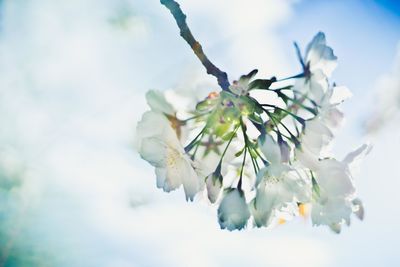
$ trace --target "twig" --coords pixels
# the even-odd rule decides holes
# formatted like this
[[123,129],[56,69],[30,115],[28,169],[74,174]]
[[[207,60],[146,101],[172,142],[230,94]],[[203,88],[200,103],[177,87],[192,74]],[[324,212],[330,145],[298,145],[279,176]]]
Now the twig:
[[184,40],[188,43],[207,71],[207,73],[216,77],[220,86],[224,90],[229,90],[230,83],[229,83],[227,74],[214,65],[207,57],[204,52],[200,43],[195,39],[190,30],[186,22],[186,16],[183,12],[180,6],[176,1],[172,0],[160,0],[161,4],[168,8],[173,16],[180,30],[180,34]]

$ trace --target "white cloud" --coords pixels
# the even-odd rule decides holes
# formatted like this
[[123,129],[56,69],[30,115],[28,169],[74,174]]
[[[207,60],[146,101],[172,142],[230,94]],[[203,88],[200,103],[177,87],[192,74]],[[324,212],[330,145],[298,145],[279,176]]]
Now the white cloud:
[[[255,266],[323,266],[329,259],[328,248],[318,241],[300,234],[270,237],[270,231],[230,233],[219,230],[214,213],[199,203],[186,204],[182,191],[166,194],[155,189],[155,179],[151,168],[137,156],[131,147],[135,123],[145,109],[144,94],[148,87],[181,82],[173,78],[182,76],[187,62],[196,62],[193,73],[203,73],[196,76],[196,83],[189,86],[205,87],[214,81],[208,77],[195,59],[179,60],[180,54],[195,58],[190,50],[183,52],[178,48],[167,51],[159,51],[177,36],[164,35],[154,26],[160,23],[174,24],[171,15],[164,23],[162,10],[145,11],[155,3],[136,3],[125,1],[59,1],[44,0],[40,1],[6,1],[5,5],[0,47],[0,123],[1,151],[9,155],[13,150],[27,170],[15,194],[7,193],[8,204],[2,212],[8,216],[7,223],[2,225],[6,230],[17,220],[25,221],[15,230],[24,234],[14,240],[11,253],[34,263],[45,262],[60,266],[189,266],[242,266],[248,262]],[[237,1],[209,1],[186,1],[183,5],[212,56],[236,75],[246,72],[253,66],[268,66],[261,71],[265,76],[273,71],[282,71],[285,64],[278,52],[279,38],[274,35],[274,28],[290,15],[290,1],[250,1],[250,5]],[[218,33],[206,33],[213,27],[200,27],[201,20],[215,23]],[[121,6],[140,8],[127,13],[121,12]],[[14,213],[20,207],[24,207],[22,214]],[[265,65],[265,58],[274,63]],[[218,41],[230,49],[221,48]],[[151,13],[160,17],[150,17]]]
[[372,109],[369,111],[368,118],[366,118],[366,130],[370,133],[376,133],[388,124],[396,123],[400,117],[400,42],[397,49],[397,55],[395,56],[394,65],[392,71],[379,79],[375,87],[373,103],[371,103]]

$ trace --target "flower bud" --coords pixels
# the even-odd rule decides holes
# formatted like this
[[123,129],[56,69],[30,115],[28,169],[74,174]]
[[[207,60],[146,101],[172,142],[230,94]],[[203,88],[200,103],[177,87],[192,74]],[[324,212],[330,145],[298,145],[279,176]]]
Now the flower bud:
[[208,198],[211,203],[215,203],[219,196],[222,188],[222,175],[219,173],[213,172],[215,173],[210,174],[206,179],[207,194]]
[[227,229],[230,231],[236,230],[234,229],[240,230],[244,228],[250,216],[250,212],[247,204],[245,199],[244,192],[240,189],[234,188],[236,189],[230,189],[223,199],[218,209],[218,216],[219,222],[221,229]]

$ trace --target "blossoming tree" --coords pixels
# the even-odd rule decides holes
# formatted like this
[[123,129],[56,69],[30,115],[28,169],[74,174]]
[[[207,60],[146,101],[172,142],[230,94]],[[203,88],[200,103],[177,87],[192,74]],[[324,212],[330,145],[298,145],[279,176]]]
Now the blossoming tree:
[[190,46],[208,73],[217,79],[220,90],[210,92],[206,98],[200,101],[191,110],[178,110],[161,92],[152,90],[145,95],[151,110],[144,113],[137,127],[137,148],[142,158],[155,167],[157,186],[167,192],[183,187],[187,201],[193,201],[196,196],[205,196],[211,204],[218,206],[218,220],[221,228],[230,230],[241,229],[247,226],[268,227],[303,214],[305,207],[311,207],[311,218],[314,225],[326,225],[339,234],[344,224],[349,224],[352,212],[361,220],[364,215],[364,207],[356,194],[352,174],[352,166],[370,150],[369,145],[363,145],[340,160],[334,158],[331,151],[331,144],[335,133],[344,117],[338,106],[351,95],[348,89],[330,82],[331,75],[337,64],[337,59],[331,47],[327,45],[324,33],[319,32],[307,46],[303,55],[297,43],[295,47],[301,67],[301,73],[284,79],[270,78],[256,78],[257,70],[253,70],[231,83],[226,73],[214,65],[205,54],[200,44],[193,36],[186,22],[186,17],[175,0],[161,0],[161,4],[168,8],[175,19],[182,37]]

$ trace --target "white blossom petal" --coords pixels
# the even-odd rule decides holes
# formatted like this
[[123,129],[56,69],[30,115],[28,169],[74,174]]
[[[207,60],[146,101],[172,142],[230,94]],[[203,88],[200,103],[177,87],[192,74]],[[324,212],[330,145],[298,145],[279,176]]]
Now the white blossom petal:
[[186,199],[187,200],[193,201],[194,197],[201,189],[201,184],[200,180],[197,175],[190,162],[190,159],[184,159],[182,163],[182,167],[181,172],[183,176],[182,178]]
[[201,183],[193,167],[193,163],[185,152],[175,132],[172,128],[167,118],[162,114],[151,111],[145,113],[138,125],[138,134],[139,138],[138,142],[140,145],[139,150],[140,156],[152,165],[156,167],[157,186],[167,192],[178,188],[183,184],[187,200],[193,200],[194,196],[201,188]]
[[368,144],[364,144],[357,149],[351,152],[347,155],[346,156],[342,162],[348,165],[350,169],[354,169],[365,156],[371,151],[372,147],[372,146]]
[[175,111],[171,104],[167,102],[167,101],[163,93],[159,91],[153,90],[149,90],[146,94],[146,99],[147,103],[153,111],[170,115],[174,115]]
[[321,119],[316,118],[305,122],[307,123],[305,125],[304,131],[301,137],[302,147],[308,151],[313,154],[318,158],[322,151],[324,147],[328,146],[332,140],[334,136],[330,129],[320,120]]
[[164,167],[166,164],[166,160],[168,152],[167,151],[168,149],[164,142],[158,138],[153,137],[149,137],[142,140],[141,145],[139,152],[142,158],[147,161],[152,165],[156,167]]
[[326,39],[324,33],[319,32],[313,39],[307,47],[306,51],[305,60],[306,64],[309,64],[311,72],[313,72],[316,70],[320,70],[327,76],[325,77],[330,77],[333,71],[337,65],[337,58],[334,54],[332,48],[326,45]]
[[162,136],[166,130],[166,128],[170,127],[169,121],[167,119],[164,115],[153,111],[146,111],[142,116],[141,121],[138,122],[136,130],[135,143],[136,148],[139,149],[141,145],[141,141],[145,138],[156,136]]
[[[267,175],[258,185],[255,197],[251,204],[251,209],[255,224],[257,227],[268,226],[272,221],[274,213],[292,204],[296,201],[309,201],[310,190],[307,190],[304,183],[297,177],[286,170],[286,172],[282,172],[278,177],[269,176],[267,171],[261,172]],[[269,166],[264,168],[268,170]]]
[[234,229],[240,230],[244,228],[250,216],[249,209],[245,199],[243,191],[237,189],[233,189],[227,193],[222,200],[218,209],[218,216],[219,222],[221,229],[227,229],[231,231],[236,230]]
[[361,200],[357,198],[353,200],[352,201],[353,207],[352,205],[353,212],[357,217],[359,220],[363,220],[365,215],[365,212],[363,204]]
[[318,169],[314,172],[316,172],[316,179],[320,188],[328,194],[335,196],[349,196],[355,192],[355,187],[354,187],[350,171],[347,166],[341,162],[334,159],[324,159],[319,162]]
[[222,183],[220,179],[213,174],[212,174],[208,176],[206,180],[207,196],[211,203],[215,203],[217,200],[222,190]]
[[346,100],[347,99],[352,97],[352,94],[350,90],[345,86],[334,86],[332,90],[332,95],[331,95],[329,100],[330,104],[339,104]]
[[330,226],[334,224],[341,224],[344,222],[350,221],[350,217],[352,210],[349,201],[344,198],[340,197],[333,197],[329,198],[322,198],[317,201],[313,202],[312,207],[311,216],[313,225],[326,225]]
[[272,194],[272,192],[266,192],[265,183],[262,183],[257,190],[256,195],[256,196],[251,203],[250,208],[251,206],[251,211],[254,221],[255,226],[260,227],[264,226],[268,226],[270,223],[272,218],[272,214],[274,210],[275,194]]
[[182,184],[182,177],[178,175],[172,170],[169,168],[156,168],[157,184],[158,188],[162,188],[165,192],[169,192],[179,188]]
[[265,156],[266,160],[267,160],[272,164],[277,164],[281,163],[281,150],[279,146],[275,141],[271,135],[267,134],[265,134],[263,139],[261,142],[259,138],[259,145],[260,149]]

